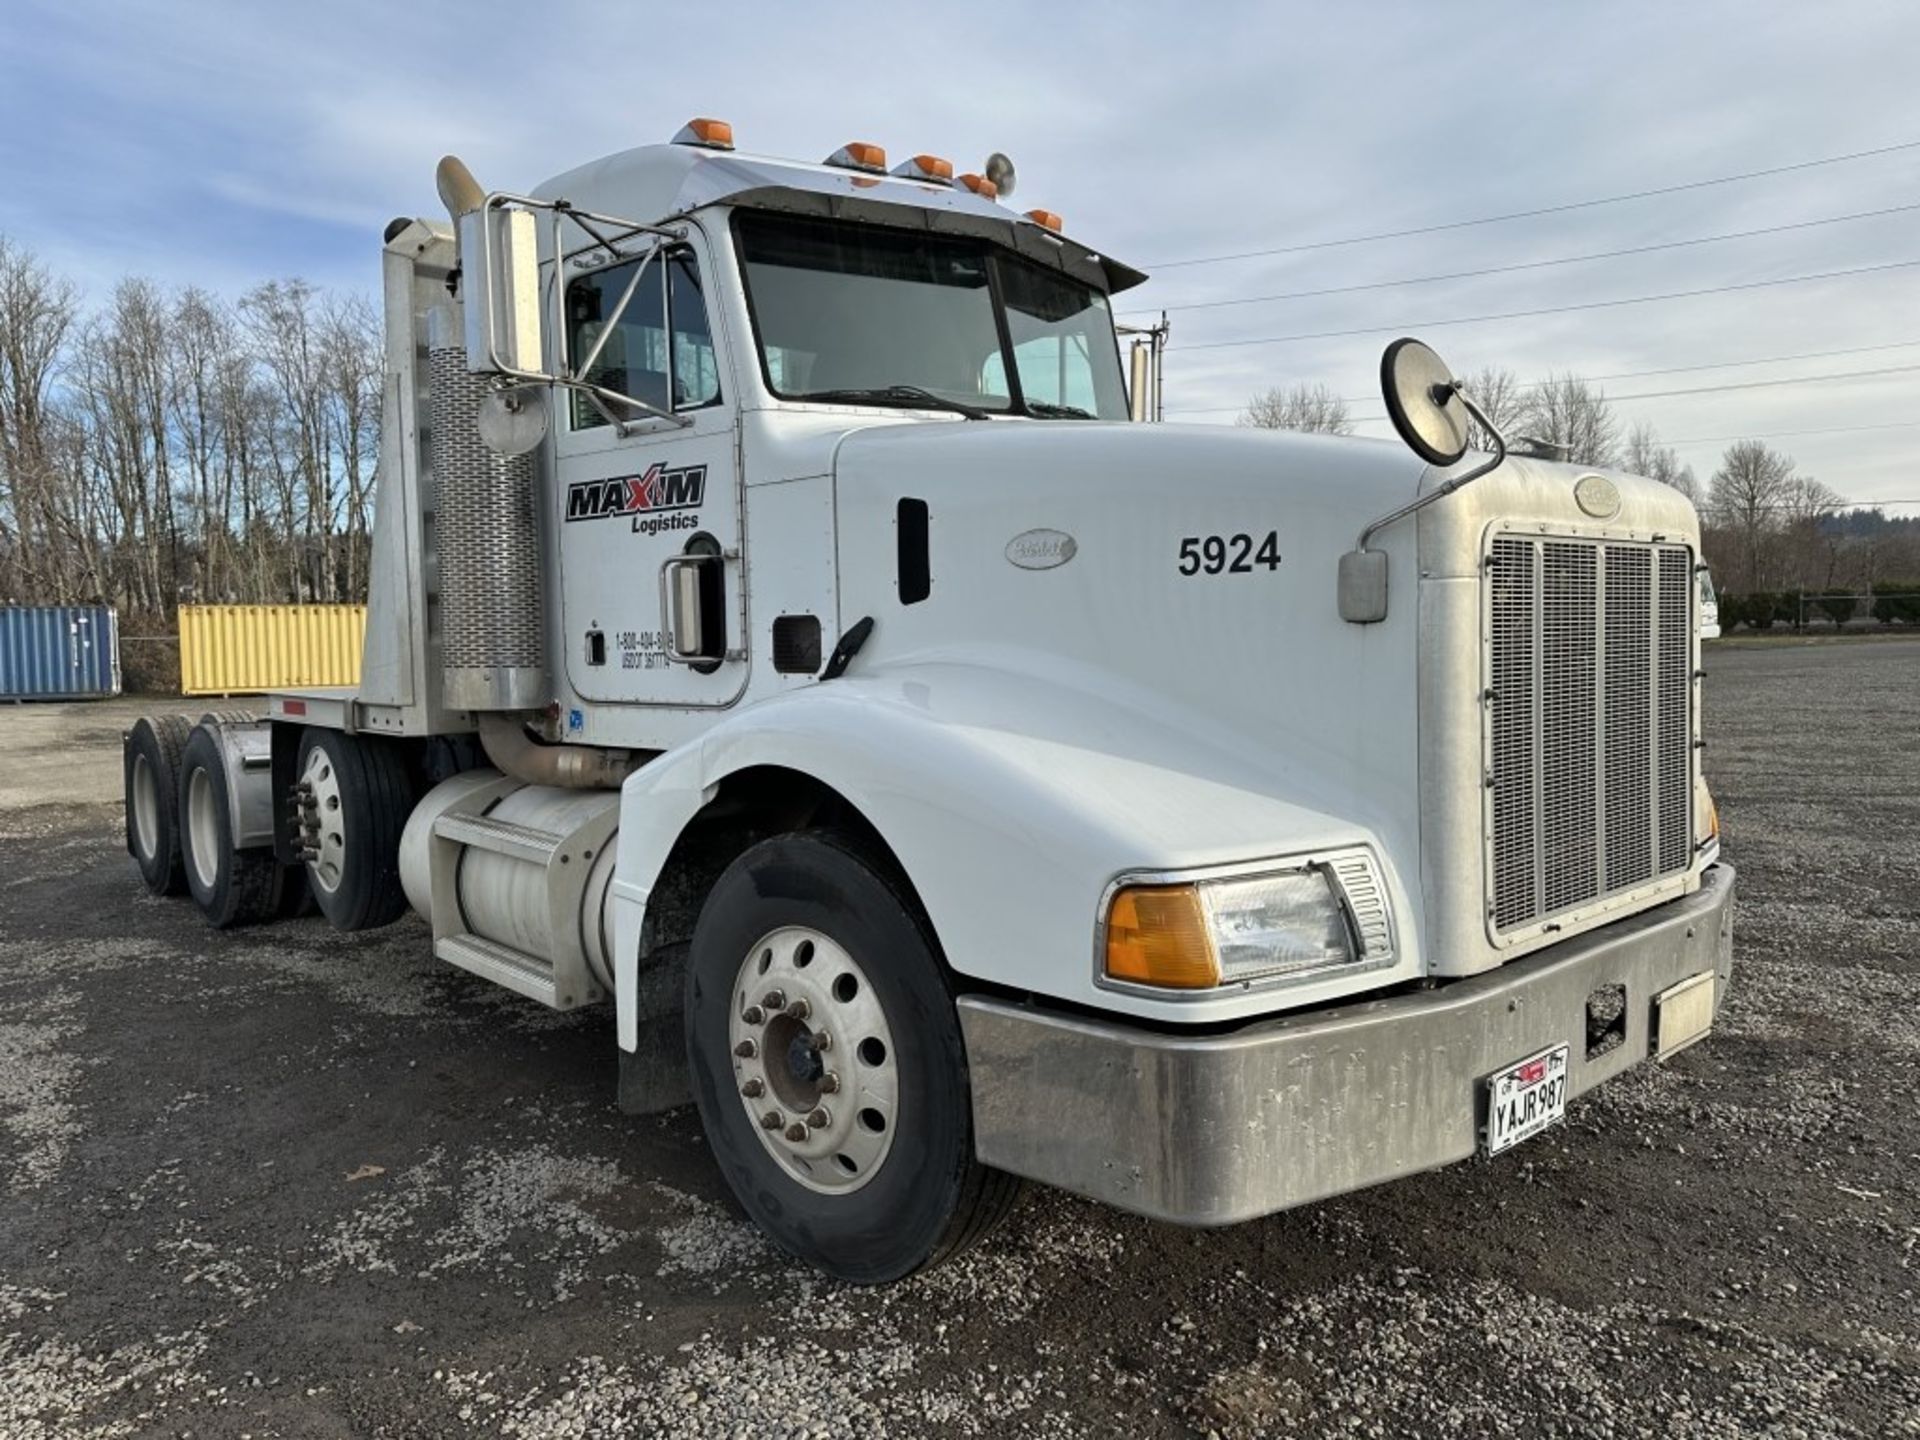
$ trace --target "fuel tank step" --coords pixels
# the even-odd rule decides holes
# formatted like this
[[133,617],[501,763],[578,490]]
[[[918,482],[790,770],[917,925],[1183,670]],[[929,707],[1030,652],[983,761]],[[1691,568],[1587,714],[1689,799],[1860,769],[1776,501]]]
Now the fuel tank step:
[[539,957],[469,933],[436,939],[434,949],[436,957],[549,1006],[556,1006],[556,983],[552,966]]
[[559,847],[564,837],[556,833],[482,815],[451,813],[441,815],[434,823],[433,833],[436,837],[544,867]]

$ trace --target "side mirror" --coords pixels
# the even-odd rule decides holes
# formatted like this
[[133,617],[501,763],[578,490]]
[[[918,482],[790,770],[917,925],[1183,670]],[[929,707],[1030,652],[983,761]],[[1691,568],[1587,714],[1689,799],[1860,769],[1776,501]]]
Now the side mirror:
[[530,377],[539,376],[544,366],[540,285],[535,217],[526,210],[486,204],[460,218],[459,229],[468,370]]
[[1403,337],[1387,346],[1381,361],[1382,389],[1389,417],[1404,443],[1430,465],[1443,468],[1455,465],[1467,451],[1471,424],[1476,420],[1493,437],[1494,455],[1486,462],[1448,480],[1364,527],[1354,550],[1340,557],[1337,579],[1337,604],[1342,620],[1365,625],[1383,621],[1388,615],[1388,565],[1386,553],[1368,548],[1372,537],[1384,527],[1413,514],[1501,465],[1507,456],[1507,441],[1432,349],[1418,340]]
[[[585,380],[634,297],[643,277],[668,243],[685,239],[686,228],[654,225],[586,211],[563,200],[485,192],[457,156],[440,160],[435,181],[457,232],[467,370],[508,381],[564,386],[584,395],[623,438],[635,414],[679,427],[692,423],[690,418]],[[551,285],[553,312],[544,308],[537,213],[551,216],[550,247],[556,258],[567,255],[565,226],[570,225],[615,263],[635,258],[622,248],[645,236],[651,244],[612,311],[603,318],[600,338],[577,367],[569,365],[559,283]],[[485,415],[488,443],[507,453],[522,453],[544,437],[546,414],[509,393]],[[556,369],[546,369],[542,315],[552,322],[561,341]],[[662,267],[651,272],[655,285],[661,284]]]
[[452,155],[443,157],[436,170],[436,186],[455,224],[461,267],[467,367],[473,373],[510,375],[525,379],[544,379],[538,248],[534,216],[524,208],[505,206],[482,190],[465,164]]
[[989,155],[983,166],[984,177],[996,187],[997,196],[1002,199],[1010,198],[1014,191],[1016,182],[1015,167],[1011,159],[1003,153],[996,151]]
[[1457,462],[1468,448],[1471,418],[1456,380],[1436,352],[1417,339],[1403,338],[1392,342],[1384,351],[1381,364],[1381,380],[1386,409],[1395,428],[1407,446],[1433,466],[1448,467]]

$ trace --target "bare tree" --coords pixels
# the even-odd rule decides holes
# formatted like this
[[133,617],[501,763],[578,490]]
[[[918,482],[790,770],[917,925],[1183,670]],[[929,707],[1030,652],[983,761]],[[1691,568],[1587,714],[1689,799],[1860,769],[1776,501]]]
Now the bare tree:
[[1253,397],[1236,423],[1242,426],[1341,435],[1351,434],[1353,429],[1346,402],[1323,384],[1300,383],[1284,389],[1275,387]]
[[[1484,367],[1461,381],[1466,391],[1494,425],[1512,440],[1515,427],[1523,421],[1527,404],[1523,389],[1513,371],[1504,368]],[[1487,451],[1493,448],[1492,435],[1477,420],[1470,423],[1469,444],[1472,449]]]
[[345,489],[341,588],[348,594],[363,593],[370,550],[371,517],[369,505],[381,414],[384,356],[378,319],[365,299],[357,296],[341,301],[330,301],[324,313],[321,339],[322,361],[330,406],[330,433],[338,472]]
[[1532,389],[1526,401],[1520,423],[1532,435],[1557,447],[1570,463],[1593,466],[1610,466],[1617,460],[1620,446],[1618,421],[1601,390],[1571,373],[1550,376]]
[[70,598],[59,561],[62,548],[48,523],[58,476],[54,463],[52,389],[68,336],[78,315],[77,296],[71,284],[54,276],[33,257],[0,235],[0,584],[7,596],[24,598],[35,592],[61,599]]
[[1793,486],[1795,464],[1789,457],[1756,440],[1741,440],[1729,446],[1711,481],[1710,506],[1715,523],[1730,533],[1742,567],[1732,578],[1729,590],[1749,592],[1771,589],[1776,563],[1776,531]]
[[1692,468],[1682,465],[1675,451],[1670,447],[1661,445],[1652,426],[1642,421],[1633,426],[1628,435],[1619,460],[1620,468],[1658,481],[1679,491],[1692,501],[1699,500],[1698,486]]
[[237,308],[196,290],[168,296],[146,280],[124,280],[97,314],[83,319],[75,289],[0,236],[0,599],[39,603],[97,599],[166,620],[182,600],[352,599],[364,595],[382,379],[379,319],[362,297],[326,296],[298,279],[259,287]]
[[1811,476],[1795,475],[1787,482],[1779,513],[1779,525],[1785,556],[1787,583],[1800,588],[1825,590],[1833,587],[1841,565],[1839,537],[1827,523],[1844,504],[1841,495]]

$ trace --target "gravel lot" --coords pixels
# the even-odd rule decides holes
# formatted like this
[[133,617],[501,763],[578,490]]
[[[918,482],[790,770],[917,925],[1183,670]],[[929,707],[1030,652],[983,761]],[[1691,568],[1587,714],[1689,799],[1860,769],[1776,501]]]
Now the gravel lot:
[[228,936],[208,932],[189,903],[147,898],[120,845],[118,732],[141,705],[0,707],[0,1436],[854,1435],[1920,1435],[1920,641],[1717,648],[1709,657],[1710,771],[1742,882],[1735,988],[1716,1039],[1575,1103],[1569,1125],[1508,1154],[1220,1233],[1187,1233],[1037,1190],[1001,1235],[954,1266],[886,1291],[827,1284],[770,1252],[732,1207],[689,1112],[634,1122],[614,1110],[611,1018],[554,1015],[433,961],[418,922],[354,940],[310,919]]

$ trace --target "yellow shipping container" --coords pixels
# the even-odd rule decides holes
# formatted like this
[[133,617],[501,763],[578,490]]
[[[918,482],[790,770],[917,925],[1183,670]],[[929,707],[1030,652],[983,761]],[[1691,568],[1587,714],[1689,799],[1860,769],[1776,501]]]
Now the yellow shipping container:
[[358,684],[367,614],[365,605],[310,605],[232,605],[182,606],[179,611],[181,690],[185,695],[236,694],[291,687],[344,687]]

